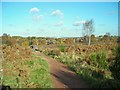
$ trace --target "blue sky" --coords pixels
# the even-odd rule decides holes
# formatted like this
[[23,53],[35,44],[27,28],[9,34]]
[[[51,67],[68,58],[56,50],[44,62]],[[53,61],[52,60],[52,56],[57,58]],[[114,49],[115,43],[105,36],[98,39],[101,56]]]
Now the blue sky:
[[120,0],[0,0],[3,2],[118,2]]
[[94,21],[94,26],[95,30],[94,34],[97,35],[103,35],[107,32],[109,32],[113,35],[118,35],[118,3],[116,2],[72,2],[73,3],[69,2],[3,2],[2,5],[2,31],[0,34],[5,33],[7,33],[11,35],[30,36],[34,36],[51,37],[79,37],[83,35],[82,32],[82,24],[87,20],[93,19]]

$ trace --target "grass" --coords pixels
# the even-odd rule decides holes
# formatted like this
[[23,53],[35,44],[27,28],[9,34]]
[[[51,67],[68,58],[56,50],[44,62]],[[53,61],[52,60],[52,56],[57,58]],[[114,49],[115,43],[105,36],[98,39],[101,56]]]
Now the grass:
[[60,51],[63,52],[64,52],[65,48],[66,47],[62,45],[60,46],[59,47]]
[[[47,62],[39,57],[33,56],[34,57],[30,59],[32,60],[25,60],[19,61],[21,60],[17,60],[13,63],[14,62],[8,62],[8,63],[6,66],[4,63],[3,67],[4,71],[3,81],[3,85],[10,86],[12,88],[52,88],[53,86],[52,87],[52,82],[50,76]],[[16,63],[20,63],[19,64],[17,67]]]
[[[72,56],[70,55],[65,55],[65,54],[56,58],[59,61],[67,65],[68,65],[69,68],[77,74],[88,83],[89,87],[94,88],[100,88],[104,87],[108,88],[106,87],[111,88],[109,87],[114,88],[120,87],[119,86],[120,83],[115,81],[111,74],[111,73],[107,64],[109,64],[106,61],[106,52],[104,49],[100,51],[101,52],[92,53],[89,58],[91,59],[89,61],[90,63],[87,62],[86,58],[82,58],[85,57],[83,53],[83,55],[79,55],[77,58],[77,56],[73,54]],[[118,85],[114,85],[115,82]]]
[[93,66],[94,64],[94,67],[97,67],[101,69],[107,69],[108,68],[106,60],[106,51],[103,49],[101,52],[93,53],[90,55],[90,59]]
[[[44,87],[48,88],[52,87],[50,77],[47,63],[42,59],[35,61],[31,63],[30,61],[28,64],[30,67],[32,63],[33,67],[31,67],[32,74],[31,72],[30,77],[28,80],[29,83],[31,83],[35,84],[36,87]],[[38,64],[40,68],[36,68],[36,67]]]

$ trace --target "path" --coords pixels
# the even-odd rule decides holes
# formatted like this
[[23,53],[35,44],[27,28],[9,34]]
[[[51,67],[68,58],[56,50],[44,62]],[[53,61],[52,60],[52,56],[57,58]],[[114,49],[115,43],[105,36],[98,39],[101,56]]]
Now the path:
[[88,88],[88,87],[83,80],[80,79],[80,77],[78,77],[75,73],[70,70],[69,70],[67,66],[59,62],[58,62],[52,58],[43,54],[43,53],[38,52],[36,53],[42,57],[40,58],[42,58],[47,61],[50,69],[50,73],[53,81],[54,88]]

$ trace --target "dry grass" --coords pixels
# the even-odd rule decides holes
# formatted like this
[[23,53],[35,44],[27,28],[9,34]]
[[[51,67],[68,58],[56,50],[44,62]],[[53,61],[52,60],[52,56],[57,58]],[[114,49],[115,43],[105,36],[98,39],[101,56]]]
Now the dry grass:
[[9,46],[3,45],[2,47],[3,51],[3,55],[2,66],[4,75],[3,76],[3,85],[7,85],[11,87],[12,88],[35,88],[37,87],[42,88],[47,87],[45,88],[49,87],[48,88],[52,87],[51,81],[49,73],[49,70],[46,62],[39,57],[33,54],[35,53],[32,53],[32,50],[28,47],[18,46],[20,45]]
[[24,47],[17,45],[12,46],[14,47],[10,46],[3,45],[2,48],[3,54],[3,58],[6,60],[12,61],[13,60],[20,59],[20,60],[24,59],[31,58],[32,53],[31,49],[27,47]]

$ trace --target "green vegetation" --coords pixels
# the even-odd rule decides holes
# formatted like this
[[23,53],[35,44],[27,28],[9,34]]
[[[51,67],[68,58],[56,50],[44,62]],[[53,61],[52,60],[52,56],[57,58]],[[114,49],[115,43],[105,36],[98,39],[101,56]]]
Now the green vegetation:
[[99,64],[101,69],[106,69],[107,67],[106,58],[106,54],[105,50],[101,50],[103,51],[99,54],[101,55],[98,55],[99,59]]
[[[31,70],[32,74],[31,72],[29,79],[28,77],[28,81],[29,83],[33,82],[34,83],[36,87],[43,88],[51,88],[52,86],[52,82],[51,81],[49,72],[47,63],[43,60],[42,59],[38,60],[37,60],[31,63],[31,62],[27,64],[31,67]],[[32,63],[33,65],[34,66],[31,65]],[[40,67],[35,67],[38,66]]]
[[116,80],[120,81],[120,47],[119,45],[116,49],[116,53],[115,51],[116,55],[115,60],[116,60],[113,65],[110,66],[110,69],[112,73],[112,75]]
[[59,46],[60,51],[63,52],[64,52],[65,48],[65,46]]
[[96,53],[92,53],[90,56],[90,59],[93,64],[93,65],[97,65],[97,54]]
[[106,53],[104,49],[100,52],[96,53],[92,53],[90,57],[91,62],[92,60],[93,65],[95,65],[99,67],[97,68],[106,69],[107,68],[106,55]]
[[53,57],[57,55],[53,50],[47,53],[47,55],[51,56],[53,58],[55,58]]
[[[89,87],[96,88],[116,88],[120,87],[120,82],[119,82],[115,80],[114,81],[114,77],[112,77],[111,72],[110,72],[106,57],[106,52],[104,48],[103,50],[100,50],[102,51],[92,53],[89,57],[89,61],[85,59],[87,58],[85,56],[84,54],[80,54],[79,56],[74,54],[70,55],[67,54],[67,55],[58,56],[56,59],[61,62],[66,64],[66,66],[67,64],[69,68],[75,72],[91,86]],[[119,79],[119,76],[117,72],[120,70],[120,68],[117,67],[120,66],[120,63],[115,67],[115,65],[113,66],[117,69],[112,71],[117,71],[115,72],[114,73]],[[117,59],[120,60],[120,59],[118,59],[119,56],[117,55]],[[118,50],[117,53],[118,55]]]
[[[115,47],[119,44],[116,42],[119,42],[118,36],[111,36],[108,34],[102,36],[98,36],[92,35],[88,38],[92,40],[91,45],[86,45],[86,40],[87,40],[86,36],[79,38],[48,38],[34,37],[30,37],[26,38],[17,36],[11,36],[8,34],[4,34],[4,35],[0,37],[1,39],[2,37],[2,44],[3,56],[5,60],[3,60],[3,68],[4,73],[3,84],[8,85],[12,87],[28,87],[32,88],[41,87],[39,88],[46,87],[52,87],[50,78],[49,77],[49,73],[47,63],[39,57],[35,57],[31,55],[33,55],[32,49],[30,49],[30,45],[38,45],[40,51],[50,56],[67,65],[72,70],[76,73],[86,81],[87,81],[89,86],[91,87],[100,88],[104,87],[113,88],[120,87],[120,47],[119,47],[115,49]],[[47,40],[48,41],[50,40],[51,44],[47,44]]]
[[[12,67],[16,64],[12,62],[8,62],[6,66],[5,64],[3,67],[5,70],[3,80],[3,85],[8,85],[12,88],[51,88],[52,86],[52,82],[50,76],[47,62],[39,57],[35,57],[34,55],[34,58],[30,60],[25,60],[19,61],[21,60],[16,60],[16,63],[20,64],[18,66]],[[10,65],[12,66],[9,66]]]

